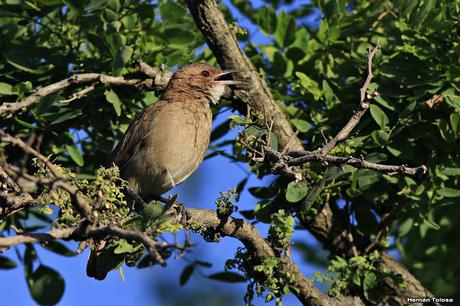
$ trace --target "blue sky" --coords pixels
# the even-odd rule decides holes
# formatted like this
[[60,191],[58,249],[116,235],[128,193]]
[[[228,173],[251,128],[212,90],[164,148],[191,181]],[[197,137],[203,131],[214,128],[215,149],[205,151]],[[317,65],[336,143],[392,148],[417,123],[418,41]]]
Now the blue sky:
[[[65,279],[66,287],[64,296],[58,305],[66,306],[87,305],[111,305],[115,306],[144,305],[171,305],[173,298],[180,296],[188,297],[190,293],[198,293],[205,289],[228,295],[227,299],[235,305],[242,305],[247,284],[226,284],[207,279],[205,275],[223,271],[225,262],[235,254],[236,248],[242,246],[236,239],[224,238],[218,243],[206,243],[199,235],[193,235],[192,240],[196,245],[192,253],[180,260],[169,259],[167,269],[158,266],[141,270],[124,267],[125,283],[117,271],[111,272],[103,282],[87,278],[85,270],[89,250],[76,257],[63,257],[47,251],[37,246],[41,263],[52,267],[60,272]],[[170,193],[179,193],[181,201],[189,206],[214,209],[214,202],[220,191],[225,191],[236,186],[249,172],[245,164],[238,165],[218,156],[205,161],[191,178]],[[15,269],[3,271],[0,280],[0,289],[3,305],[35,305],[29,294],[21,266]],[[214,267],[196,272],[185,286],[179,286],[179,276],[188,261],[198,260],[212,262]],[[230,9],[240,24],[249,28],[253,42],[263,43],[266,39],[254,26],[249,24],[235,9]],[[321,269],[308,263],[298,252],[294,252],[293,257],[307,277],[313,276],[313,272]],[[296,231],[294,243],[301,241],[318,247],[318,252],[322,254],[321,247],[307,231]],[[240,210],[252,209],[258,201],[245,190],[238,204]],[[218,305],[209,294],[202,297],[188,300],[187,305]],[[268,182],[273,178],[266,178],[262,183],[252,174],[246,187],[257,186]],[[283,298],[284,305],[301,305],[294,296]],[[227,111],[219,115],[214,122],[214,126],[219,125],[231,114]],[[310,3],[306,0],[298,0],[286,8]],[[268,227],[258,223],[257,227],[265,237]],[[16,259],[15,249],[11,249],[3,255]],[[318,24],[318,19],[312,18],[301,21],[311,24]],[[268,305],[261,299],[255,299],[255,305]],[[251,1],[256,8],[262,5],[261,1]],[[77,249],[76,243],[68,243],[69,247]],[[227,136],[227,138],[234,138],[236,132]],[[183,232],[177,236],[183,239]]]

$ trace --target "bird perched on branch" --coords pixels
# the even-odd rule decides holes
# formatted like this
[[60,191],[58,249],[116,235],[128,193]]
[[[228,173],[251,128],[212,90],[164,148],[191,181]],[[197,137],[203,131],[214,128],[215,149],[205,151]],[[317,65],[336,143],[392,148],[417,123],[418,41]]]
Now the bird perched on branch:
[[[240,70],[235,69],[222,71],[208,64],[200,63],[186,66],[174,73],[167,86],[160,100],[147,108],[135,118],[114,150],[112,162],[119,167],[121,176],[127,181],[130,188],[136,192],[145,200],[161,195],[179,184],[189,177],[198,167],[202,161],[207,150],[210,138],[212,119],[210,103],[216,104],[223,94],[226,85],[239,85],[240,81],[225,79],[225,77]],[[106,277],[107,271],[98,271],[97,258],[98,250],[92,250],[87,267],[87,275],[101,280]]]

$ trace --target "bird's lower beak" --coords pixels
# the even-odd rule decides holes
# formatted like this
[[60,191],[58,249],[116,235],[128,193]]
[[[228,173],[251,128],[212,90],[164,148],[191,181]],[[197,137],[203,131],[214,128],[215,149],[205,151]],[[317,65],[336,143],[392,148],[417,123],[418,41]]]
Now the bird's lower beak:
[[217,75],[216,76],[214,80],[216,83],[224,85],[238,85],[245,84],[245,82],[236,80],[222,79],[220,78],[222,78],[229,75],[229,74],[241,72],[246,71],[242,69],[228,69],[230,70],[225,70]]

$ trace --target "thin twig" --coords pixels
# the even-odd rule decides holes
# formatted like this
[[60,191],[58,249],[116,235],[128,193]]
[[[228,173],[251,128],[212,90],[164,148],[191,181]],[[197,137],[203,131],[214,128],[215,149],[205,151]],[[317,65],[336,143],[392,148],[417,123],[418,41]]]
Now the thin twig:
[[94,215],[93,217],[91,206],[81,193],[79,192],[78,188],[69,183],[69,178],[59,172],[55,166],[49,159],[40,153],[20,139],[12,136],[0,130],[0,140],[3,141],[8,142],[21,148],[25,152],[29,153],[35,157],[45,165],[50,171],[53,176],[56,180],[52,184],[52,188],[56,188],[60,187],[69,193],[72,198],[72,202],[79,213],[85,218],[89,221],[94,221]]
[[38,152],[33,148],[20,139],[12,136],[2,130],[0,130],[0,141],[4,141],[10,143],[19,147],[25,152],[32,155],[38,159],[40,161],[49,169],[54,177],[60,177],[61,175],[56,169],[56,167],[50,162],[48,158]]
[[21,190],[18,184],[11,179],[10,177],[2,167],[0,165],[0,177],[1,181],[5,183],[8,186],[13,189],[14,192],[19,193]]
[[377,52],[381,47],[381,42],[379,37],[377,40],[376,46],[372,49],[369,49],[368,58],[368,75],[366,80],[363,86],[360,90],[361,95],[360,98],[360,102],[363,103],[366,99],[366,94],[367,88],[368,88],[373,77],[372,62],[374,57]]
[[390,224],[394,219],[395,218],[397,213],[404,205],[397,205],[387,212],[382,215],[378,229],[374,239],[373,240],[370,244],[365,247],[364,253],[366,254],[370,253],[373,249],[377,247],[388,232]]
[[[282,167],[287,167],[286,172],[290,166],[299,166],[311,161],[330,163],[339,166],[350,165],[354,167],[359,168],[374,170],[390,175],[401,174],[418,177],[423,177],[427,172],[427,167],[423,165],[414,168],[405,166],[387,165],[369,162],[361,158],[349,157],[343,157],[328,155],[322,156],[320,152],[314,151],[299,151],[291,152],[286,155],[280,153],[267,146],[264,147],[265,153],[265,161],[275,164],[281,162]],[[288,171],[288,176],[291,177],[293,176]]]
[[375,55],[377,51],[381,48],[380,39],[378,39],[375,47],[369,50],[368,57],[368,73],[367,78],[363,86],[360,90],[360,102],[358,110],[354,111],[354,113],[347,123],[340,131],[337,135],[323,146],[319,151],[321,156],[325,156],[341,141],[347,138],[350,133],[356,126],[359,122],[362,117],[367,110],[369,106],[370,100],[366,96],[366,92],[368,88],[373,77],[372,66],[372,62]]
[[350,223],[350,214],[349,203],[347,200],[345,207],[345,211],[346,215],[345,218],[345,222],[347,229],[347,236],[349,240],[351,247],[352,252],[355,257],[359,255],[353,235],[353,229]]
[[[68,78],[44,87],[38,89],[29,96],[19,102],[6,102],[0,105],[0,115],[2,114],[13,113],[18,111],[27,109],[30,106],[40,101],[44,97],[52,94],[76,84],[80,84],[94,82],[98,82],[105,86],[116,85],[129,86],[133,86],[140,89],[157,89],[165,86],[163,78],[145,79],[131,79],[124,77],[117,77],[96,73],[86,73],[84,74],[76,74]],[[82,90],[75,95],[87,94],[87,91],[94,90],[90,87]],[[168,72],[162,72],[160,73],[168,74]],[[71,100],[75,100],[72,97]]]
[[59,101],[62,103],[69,103],[75,100],[78,100],[82,98],[88,94],[96,90],[96,86],[94,84],[84,88],[76,93],[75,93],[68,99]]

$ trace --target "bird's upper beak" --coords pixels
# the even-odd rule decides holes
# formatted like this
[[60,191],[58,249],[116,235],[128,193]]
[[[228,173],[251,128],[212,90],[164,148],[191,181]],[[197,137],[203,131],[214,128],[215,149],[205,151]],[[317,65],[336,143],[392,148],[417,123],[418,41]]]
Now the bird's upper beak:
[[246,71],[242,69],[227,69],[229,70],[224,70],[224,71],[220,73],[215,76],[214,81],[215,82],[219,84],[226,85],[240,85],[245,84],[245,82],[236,80],[225,79],[221,79],[229,74],[241,72]]

